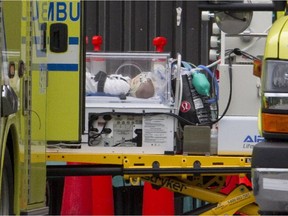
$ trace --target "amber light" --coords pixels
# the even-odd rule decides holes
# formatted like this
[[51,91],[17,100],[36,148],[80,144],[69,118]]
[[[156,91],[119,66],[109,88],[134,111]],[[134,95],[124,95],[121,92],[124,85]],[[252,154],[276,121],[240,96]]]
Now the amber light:
[[253,63],[253,75],[257,77],[261,78],[262,65],[262,61],[260,60],[254,60]]
[[263,132],[283,133],[288,133],[288,115],[282,114],[274,114],[262,113],[262,126]]

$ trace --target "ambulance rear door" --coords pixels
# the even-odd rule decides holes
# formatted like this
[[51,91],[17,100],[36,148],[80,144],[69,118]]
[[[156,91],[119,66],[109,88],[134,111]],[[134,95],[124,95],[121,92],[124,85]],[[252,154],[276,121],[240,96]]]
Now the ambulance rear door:
[[77,0],[68,1],[64,0],[60,1],[50,1],[47,9],[48,17],[47,33],[48,35],[48,45],[47,49],[48,61],[47,106],[46,136],[48,142],[79,142],[81,137],[82,127],[82,123],[81,119],[82,115],[83,93],[84,95],[82,80],[84,75],[82,62],[83,62],[84,48],[82,15],[83,17],[84,2]]

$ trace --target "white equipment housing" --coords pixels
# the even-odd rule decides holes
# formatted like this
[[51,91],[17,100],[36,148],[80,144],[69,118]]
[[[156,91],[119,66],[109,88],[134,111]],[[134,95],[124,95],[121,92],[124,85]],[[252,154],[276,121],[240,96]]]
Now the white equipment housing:
[[[251,61],[238,56],[236,56],[232,65],[232,74],[233,78],[232,97],[230,107],[227,112],[225,117],[218,123],[218,155],[251,155],[254,144],[264,139],[259,135],[257,119],[260,103],[260,91],[261,83],[259,78],[253,76],[253,65]],[[255,56],[261,57],[264,53],[265,44],[267,32],[272,23],[272,12],[254,12],[250,26],[241,34],[230,36],[222,32],[221,35],[221,59],[225,59],[225,50],[237,48]],[[229,93],[229,85],[228,64],[224,60],[219,67],[220,74],[219,79],[219,103],[220,115],[222,114],[227,104]]]

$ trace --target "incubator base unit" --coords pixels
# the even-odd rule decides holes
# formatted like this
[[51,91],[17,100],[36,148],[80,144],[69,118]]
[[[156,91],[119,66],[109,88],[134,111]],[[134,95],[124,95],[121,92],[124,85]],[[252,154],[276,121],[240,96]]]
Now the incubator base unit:
[[166,110],[140,109],[128,109],[119,108],[109,112],[105,109],[101,108],[93,108],[88,113],[88,127],[87,142],[89,147],[97,152],[106,153],[133,153],[170,154],[174,152],[174,131],[175,117],[171,116],[171,113]]

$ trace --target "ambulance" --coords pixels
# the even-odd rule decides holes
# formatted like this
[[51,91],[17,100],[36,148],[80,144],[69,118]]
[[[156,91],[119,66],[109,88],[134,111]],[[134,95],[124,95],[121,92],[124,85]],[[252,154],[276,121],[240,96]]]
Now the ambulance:
[[276,214],[278,215],[287,214],[288,201],[287,197],[288,185],[288,146],[287,142],[288,138],[288,117],[287,113],[288,107],[288,83],[287,79],[288,75],[287,71],[288,67],[288,46],[287,42],[288,26],[288,15],[282,16],[273,23],[266,41],[264,57],[262,63],[262,70],[261,74],[262,84],[261,98],[262,96],[261,107],[259,114],[259,128],[265,140],[255,145],[252,155],[252,170],[254,195],[259,206],[260,213],[269,215]]
[[1,98],[0,109],[1,113],[0,124],[0,133],[1,145],[0,150],[1,190],[0,215],[21,214],[49,214],[46,198],[47,191],[46,184],[46,160],[45,151],[47,143],[61,142],[66,143],[72,142],[76,143],[80,141],[81,134],[82,92],[82,76],[80,72],[83,68],[83,55],[82,44],[83,38],[82,9],[82,1],[44,1],[0,1],[0,58]]

